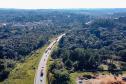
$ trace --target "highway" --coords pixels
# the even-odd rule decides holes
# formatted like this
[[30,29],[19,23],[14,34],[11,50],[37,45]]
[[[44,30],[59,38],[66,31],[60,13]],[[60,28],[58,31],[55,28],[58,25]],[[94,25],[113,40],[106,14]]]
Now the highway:
[[42,57],[39,63],[38,68],[36,72],[34,80],[34,84],[46,84],[46,77],[47,75],[46,70],[46,66],[48,59],[50,55],[53,50],[53,48],[55,45],[55,44],[59,42],[59,41],[62,37],[63,36],[66,34],[61,34],[61,35],[54,39],[49,45],[42,56]]

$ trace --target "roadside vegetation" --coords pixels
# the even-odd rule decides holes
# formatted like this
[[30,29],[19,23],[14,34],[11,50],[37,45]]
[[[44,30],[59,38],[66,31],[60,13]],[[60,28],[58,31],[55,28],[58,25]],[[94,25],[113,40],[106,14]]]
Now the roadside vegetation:
[[36,71],[38,67],[38,65],[42,55],[47,47],[47,45],[45,45],[45,46],[39,49],[32,54],[30,55],[23,61],[16,63],[16,67],[10,72],[10,76],[9,74],[7,81],[6,79],[3,83],[0,83],[1,84],[33,84],[34,83],[34,79]]

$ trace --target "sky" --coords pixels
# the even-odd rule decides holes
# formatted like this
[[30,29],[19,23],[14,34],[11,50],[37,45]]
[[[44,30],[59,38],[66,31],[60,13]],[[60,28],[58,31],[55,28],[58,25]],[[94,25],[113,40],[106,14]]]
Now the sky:
[[0,8],[10,8],[25,9],[57,9],[72,8],[126,8],[126,0],[0,0]]

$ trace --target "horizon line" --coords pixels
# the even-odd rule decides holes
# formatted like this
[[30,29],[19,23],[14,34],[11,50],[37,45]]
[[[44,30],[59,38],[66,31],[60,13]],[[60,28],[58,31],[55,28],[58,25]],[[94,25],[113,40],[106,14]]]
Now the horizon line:
[[19,10],[17,9],[22,10],[47,10],[45,9],[52,10],[72,10],[85,9],[87,10],[92,9],[126,9],[126,8],[120,8],[122,7],[118,8],[120,7],[114,8],[106,8],[108,7],[104,8],[106,7],[100,7],[102,8],[95,7],[97,8],[0,8],[1,9],[15,9]]

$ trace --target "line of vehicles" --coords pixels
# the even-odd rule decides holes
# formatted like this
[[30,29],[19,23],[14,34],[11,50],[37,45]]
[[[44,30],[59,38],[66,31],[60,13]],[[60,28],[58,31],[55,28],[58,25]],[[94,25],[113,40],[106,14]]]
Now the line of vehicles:
[[[50,51],[57,42],[58,40],[58,38],[56,38],[52,45],[46,49],[45,53],[47,58],[48,54],[47,56],[48,52],[49,51]],[[43,77],[44,73],[43,74],[44,68],[43,66],[40,73],[40,77]],[[39,80],[42,82],[42,79]],[[43,60],[46,61],[46,59]]]

